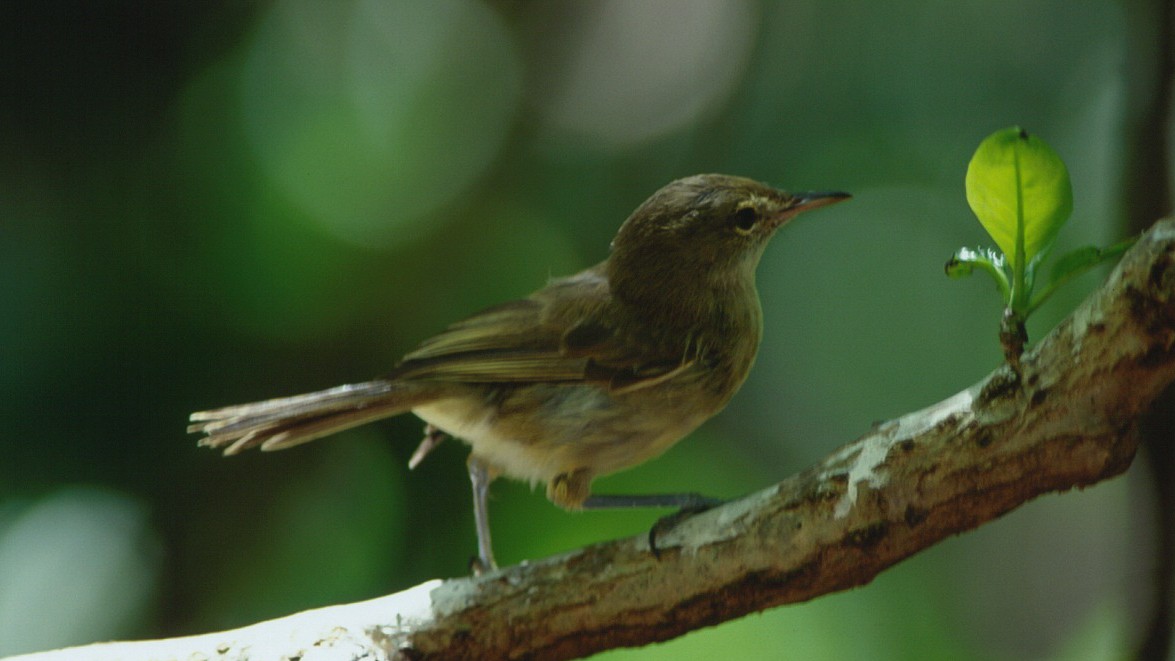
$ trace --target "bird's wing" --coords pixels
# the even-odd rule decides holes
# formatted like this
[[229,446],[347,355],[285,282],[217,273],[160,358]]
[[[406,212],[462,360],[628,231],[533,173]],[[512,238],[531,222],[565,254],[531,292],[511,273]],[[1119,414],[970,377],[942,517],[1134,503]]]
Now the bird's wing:
[[558,328],[543,322],[543,303],[533,299],[523,299],[490,308],[452,325],[441,333],[425,341],[415,350],[407,355],[389,376],[393,379],[424,379],[478,383],[544,381],[570,381],[583,379],[585,359],[560,354]]
[[692,365],[693,357],[660,353],[634,341],[606,320],[611,298],[606,281],[595,269],[554,282],[530,297],[493,307],[457,322],[407,355],[388,377],[396,379],[452,381],[470,383],[556,383],[593,382],[616,391],[627,391],[664,381]]

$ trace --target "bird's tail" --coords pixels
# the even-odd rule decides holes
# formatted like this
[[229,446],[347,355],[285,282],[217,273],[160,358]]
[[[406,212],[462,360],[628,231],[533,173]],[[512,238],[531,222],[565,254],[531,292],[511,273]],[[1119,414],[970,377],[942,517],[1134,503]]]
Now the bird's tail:
[[262,451],[284,449],[363,424],[402,413],[432,398],[433,394],[414,384],[398,381],[375,380],[367,382],[345,385],[322,391],[192,413],[187,432],[208,434],[198,444],[214,448],[224,447],[224,455],[232,455],[246,449],[259,446]]

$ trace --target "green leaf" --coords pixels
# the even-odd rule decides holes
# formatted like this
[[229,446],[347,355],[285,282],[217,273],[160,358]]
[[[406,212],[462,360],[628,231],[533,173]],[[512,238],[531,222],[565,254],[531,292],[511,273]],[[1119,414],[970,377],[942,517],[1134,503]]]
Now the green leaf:
[[1049,283],[1043,290],[1033,297],[1029,312],[1033,311],[1046,301],[1058,288],[1073,278],[1106,261],[1117,258],[1134,244],[1138,237],[1132,237],[1105,248],[1099,248],[1095,246],[1085,246],[1072,251],[1059,258],[1050,270]]
[[1007,305],[1010,298],[1010,287],[1005,268],[1005,260],[1002,254],[991,248],[970,249],[965,247],[959,249],[951,259],[946,263],[945,268],[947,276],[956,279],[970,276],[975,268],[979,268],[992,277]]
[[1057,259],[1050,270],[1050,282],[1054,282],[1071,273],[1075,273],[1095,265],[1102,260],[1103,250],[1093,245],[1082,247],[1072,251]]
[[1050,271],[1050,281],[1055,281],[1069,277],[1071,273],[1079,273],[1100,263],[1118,257],[1131,247],[1136,241],[1138,237],[1132,237],[1104,248],[1099,248],[1095,246],[1086,246],[1075,250],[1063,256],[1056,261]]
[[1072,211],[1072,191],[1068,172],[1060,157],[1042,140],[1016,126],[994,132],[979,145],[969,164],[965,179],[967,200],[978,219],[1007,257],[1014,270],[1022,271],[1033,257],[1049,246]]

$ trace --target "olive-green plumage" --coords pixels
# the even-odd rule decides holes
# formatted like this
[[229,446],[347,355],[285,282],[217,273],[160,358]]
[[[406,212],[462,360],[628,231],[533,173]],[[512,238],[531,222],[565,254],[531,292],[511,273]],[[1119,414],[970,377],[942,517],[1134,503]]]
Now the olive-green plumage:
[[[527,298],[490,308],[457,323],[424,342],[384,378],[325,391],[196,413],[189,431],[207,433],[201,443],[233,454],[247,448],[281,449],[380,418],[412,411],[436,429],[462,439],[471,446],[470,469],[474,478],[482,566],[493,566],[483,494],[488,481],[499,475],[546,484],[549,499],[570,510],[585,505],[593,478],[641,463],[661,453],[725,406],[747,377],[762,335],[762,318],[754,272],[767,242],[778,228],[801,211],[847,199],[843,193],[791,195],[746,178],[712,174],[689,177],[666,185],[636,209],[620,228],[607,260],[578,274],[554,280]],[[432,433],[413,459],[417,462],[440,437]]]

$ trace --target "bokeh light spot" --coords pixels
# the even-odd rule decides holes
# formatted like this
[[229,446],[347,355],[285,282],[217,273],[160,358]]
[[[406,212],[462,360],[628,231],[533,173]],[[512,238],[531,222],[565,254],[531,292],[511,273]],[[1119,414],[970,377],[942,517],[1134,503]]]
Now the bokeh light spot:
[[593,12],[574,28],[574,34],[565,41],[571,45],[554,77],[554,92],[536,100],[543,106],[550,131],[590,140],[601,147],[620,148],[647,141],[695,123],[705,113],[714,109],[732,93],[747,66],[756,35],[755,11],[749,3],[708,0],[653,0],[636,3],[616,0],[592,4]]
[[423,221],[470,187],[496,156],[513,122],[521,87],[521,64],[510,35],[499,16],[483,4],[467,0],[387,3],[364,0],[352,3],[320,4],[303,0],[279,1],[259,26],[246,58],[242,79],[242,99],[245,130],[259,158],[262,169],[280,192],[332,234],[365,247],[394,245],[417,234]]

